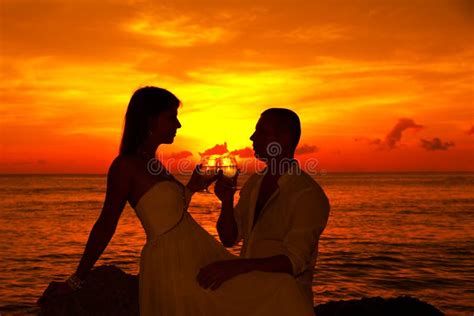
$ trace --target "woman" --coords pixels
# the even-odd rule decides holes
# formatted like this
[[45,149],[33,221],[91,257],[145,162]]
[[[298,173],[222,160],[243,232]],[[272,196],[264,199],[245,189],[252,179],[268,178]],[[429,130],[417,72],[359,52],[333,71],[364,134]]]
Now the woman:
[[[130,101],[127,111],[119,156],[112,162],[107,177],[107,189],[103,209],[90,234],[84,253],[76,271],[68,280],[60,285],[56,292],[66,293],[80,288],[87,275],[106,247],[113,235],[123,208],[127,202],[133,207],[146,232],[147,241],[141,253],[139,283],[140,315],[312,315],[313,311],[299,291],[293,278],[285,274],[254,272],[243,274],[228,281],[215,291],[202,289],[196,280],[200,268],[215,261],[236,258],[194,221],[186,210],[193,193],[206,187],[216,179],[207,179],[195,171],[186,187],[178,181],[154,158],[159,145],[172,143],[177,131],[181,125],[176,115],[180,102],[172,93],[164,89],[153,87],[145,87],[136,91]],[[151,173],[150,162],[156,163]]]

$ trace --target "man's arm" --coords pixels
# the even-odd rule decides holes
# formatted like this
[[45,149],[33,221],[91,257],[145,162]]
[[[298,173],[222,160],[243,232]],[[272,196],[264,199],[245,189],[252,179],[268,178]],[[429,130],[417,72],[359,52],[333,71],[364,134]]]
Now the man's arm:
[[260,258],[238,259],[215,262],[201,269],[197,277],[197,280],[201,287],[206,289],[209,288],[212,290],[219,288],[224,282],[240,274],[256,271],[293,274],[292,263],[286,255],[277,255],[272,257]]
[[217,229],[219,237],[222,243],[226,247],[232,247],[236,243],[238,235],[238,229],[237,224],[235,220],[234,213],[233,200],[233,196],[232,199],[227,199],[222,201],[221,212],[218,219],[217,224]]
[[209,265],[201,269],[197,279],[200,285],[205,288],[217,289],[222,283],[240,274],[252,271],[258,271],[282,273],[287,273],[293,276],[298,275],[307,269],[311,263],[312,254],[319,240],[319,237],[326,225],[329,213],[329,202],[326,196],[322,190],[316,191],[309,189],[301,192],[294,197],[294,201],[292,208],[294,215],[292,219],[291,228],[284,241],[285,250],[283,254],[275,256],[263,258],[240,259],[216,262]]
[[239,233],[238,225],[235,218],[233,202],[234,204],[234,199],[235,189],[237,182],[238,173],[231,179],[221,176],[219,180],[216,182],[215,189],[215,193],[221,202],[221,211],[216,226],[220,240],[225,247],[233,247],[237,241]]
[[294,197],[291,207],[293,213],[291,219],[291,228],[286,235],[283,242],[284,250],[284,254],[288,257],[292,264],[292,274],[296,276],[311,268],[314,263],[314,255],[317,248],[320,236],[326,226],[329,214],[329,202],[326,196],[320,187],[316,188],[312,187],[302,191]]

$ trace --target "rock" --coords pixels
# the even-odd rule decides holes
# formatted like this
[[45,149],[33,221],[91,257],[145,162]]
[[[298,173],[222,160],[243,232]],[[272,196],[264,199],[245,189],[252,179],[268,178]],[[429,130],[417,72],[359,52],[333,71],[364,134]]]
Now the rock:
[[342,301],[333,301],[323,304],[317,305],[314,309],[317,316],[358,316],[360,315],[369,316],[440,316],[445,315],[439,310],[433,306],[416,298],[408,296],[401,296],[399,297],[386,299],[379,297],[374,297]]
[[[139,315],[138,300],[138,277],[126,273],[114,266],[101,266],[92,270],[82,289],[68,296],[54,297],[45,295],[57,283],[52,281],[39,300],[40,314],[45,316],[58,315],[82,316],[89,315]],[[314,308],[315,312],[318,316],[394,316],[435,316],[444,315],[441,311],[429,304],[408,296],[386,299],[379,297],[363,298],[358,300],[334,301],[319,305]]]
[[40,315],[68,315],[72,316],[76,315],[80,316],[85,315],[139,315],[138,302],[138,277],[124,272],[120,269],[114,266],[101,266],[92,270],[87,279],[82,289],[70,295],[57,297],[51,297],[44,294],[54,287],[56,282],[50,283],[48,287],[38,301],[40,308]]

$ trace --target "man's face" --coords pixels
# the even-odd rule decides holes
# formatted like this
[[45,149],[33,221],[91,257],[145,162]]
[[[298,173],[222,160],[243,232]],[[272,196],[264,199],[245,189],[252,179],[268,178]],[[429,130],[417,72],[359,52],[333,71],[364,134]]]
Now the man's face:
[[253,148],[255,153],[255,157],[259,159],[267,159],[275,157],[274,152],[269,152],[268,149],[270,144],[277,146],[282,146],[276,129],[277,120],[270,116],[261,116],[256,126],[255,131],[251,136],[250,139],[253,143]]

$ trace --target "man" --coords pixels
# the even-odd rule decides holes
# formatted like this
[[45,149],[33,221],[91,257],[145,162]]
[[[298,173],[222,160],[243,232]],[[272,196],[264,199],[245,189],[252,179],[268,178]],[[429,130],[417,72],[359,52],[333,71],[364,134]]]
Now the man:
[[299,287],[309,300],[313,303],[312,284],[312,276],[317,254],[317,249],[319,238],[327,223],[329,212],[329,201],[320,186],[306,173],[302,171],[294,158],[294,154],[301,134],[300,122],[296,113],[288,109],[272,108],[263,112],[251,137],[256,158],[266,163],[267,167],[264,172],[252,175],[244,185],[241,191],[239,201],[234,209],[233,203],[237,176],[233,179],[220,178],[216,183],[215,192],[222,203],[221,213],[217,223],[217,230],[224,246],[231,247],[243,239],[241,254],[242,259],[215,262],[202,268],[196,279],[203,288],[216,289],[225,281],[240,274],[255,271],[287,273],[295,277]]

